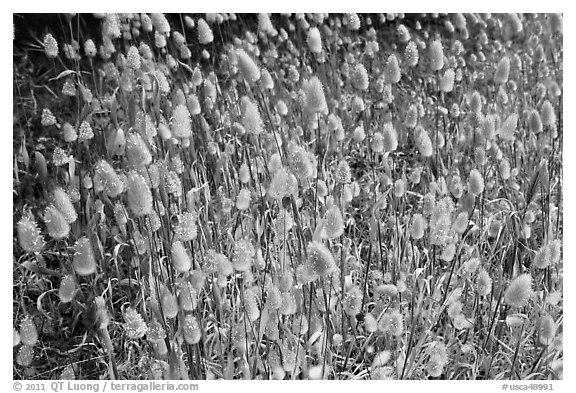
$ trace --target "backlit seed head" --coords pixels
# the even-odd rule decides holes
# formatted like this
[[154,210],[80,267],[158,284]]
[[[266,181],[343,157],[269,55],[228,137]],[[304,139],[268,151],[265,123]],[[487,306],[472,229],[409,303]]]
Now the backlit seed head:
[[414,133],[415,135],[415,143],[418,150],[423,157],[430,157],[433,153],[433,149],[432,142],[429,136],[427,131],[421,126],[417,126]]
[[40,232],[40,231],[32,217],[31,214],[25,214],[22,218],[17,225],[19,244],[25,252],[29,253],[42,251],[44,245],[44,241]]
[[530,132],[534,134],[537,134],[541,132],[543,127],[540,115],[536,110],[532,110],[529,115],[528,122]]
[[534,257],[533,264],[536,267],[540,269],[544,269],[550,265],[552,260],[552,257],[550,248],[548,244],[543,244],[540,248],[536,253]]
[[30,315],[26,315],[22,321],[20,327],[20,339],[23,344],[31,347],[35,345],[38,341],[38,332],[35,324],[32,317]]
[[517,128],[518,118],[518,114],[511,114],[504,122],[501,126],[498,132],[499,137],[505,140],[510,141],[514,140],[515,134]]
[[44,215],[44,219],[49,235],[56,240],[60,240],[65,238],[69,235],[70,227],[68,223],[65,219],[61,212],[52,205],[49,205],[45,210]]
[[536,323],[536,333],[538,336],[539,340],[542,345],[550,345],[556,334],[557,326],[553,318],[549,314],[545,314],[538,319]]
[[542,124],[545,126],[554,126],[556,122],[556,117],[553,106],[550,102],[551,101],[546,100],[543,104],[541,110],[541,116]]
[[322,84],[318,78],[315,76],[308,80],[303,83],[303,89],[305,97],[304,102],[304,106],[305,110],[309,113],[314,114],[319,112],[321,113],[327,110],[327,105]]
[[444,56],[443,52],[442,43],[438,40],[436,40],[431,43],[429,48],[430,64],[430,68],[434,71],[438,71],[442,69],[444,65]]
[[415,42],[414,41],[410,41],[406,46],[404,52],[404,60],[408,66],[413,67],[415,67],[418,63],[419,59],[419,55],[417,46]]
[[359,16],[355,13],[347,13],[345,17],[347,24],[348,28],[351,30],[359,30],[361,26],[361,22]]
[[527,305],[529,300],[533,293],[532,288],[532,278],[529,274],[525,273],[515,278],[510,284],[506,290],[504,294],[504,299],[505,303],[513,307],[523,307]]
[[242,210],[247,210],[250,206],[251,198],[251,194],[249,189],[242,189],[239,193],[236,199],[236,205],[237,209]]
[[489,295],[492,289],[492,280],[489,274],[486,270],[482,269],[480,269],[480,271],[477,277],[476,282],[476,289],[477,293],[481,296],[485,296]]
[[193,314],[187,314],[184,319],[182,327],[183,331],[184,340],[185,340],[187,344],[193,345],[198,343],[201,339],[202,333],[201,329],[196,318]]
[[117,174],[113,168],[108,162],[104,160],[100,160],[95,166],[95,172],[93,180],[95,185],[99,183],[99,187],[95,187],[96,191],[103,191],[105,195],[113,198],[119,196],[124,190],[124,186],[122,182]]
[[383,129],[382,133],[383,137],[383,142],[384,150],[388,152],[396,150],[398,145],[398,137],[395,129],[391,123],[385,123]]
[[362,63],[357,63],[352,72],[350,78],[353,87],[358,90],[363,91],[368,90],[369,84],[369,77],[366,69]]
[[147,332],[148,328],[141,315],[136,310],[130,307],[125,310],[123,315],[125,323],[123,324],[125,332],[129,339],[136,340],[143,337]]
[[241,239],[235,243],[233,252],[232,257],[232,265],[236,271],[244,272],[250,270],[255,253],[255,249],[252,243],[249,239]]
[[211,29],[207,23],[203,18],[200,18],[197,23],[197,27],[198,37],[199,43],[205,45],[210,43],[214,40],[214,36],[213,33]]
[[351,171],[349,165],[347,161],[343,159],[339,163],[334,173],[334,178],[337,183],[342,184],[347,184],[351,182]]
[[197,236],[197,227],[196,223],[197,219],[197,215],[192,212],[183,212],[178,218],[178,223],[174,230],[176,238],[181,241],[189,241],[194,240]]
[[41,119],[41,124],[46,127],[48,126],[55,125],[57,122],[56,118],[48,108],[44,108],[42,112]]
[[330,250],[320,242],[313,241],[309,243],[308,248],[308,256],[306,264],[312,274],[317,277],[322,277],[333,273],[336,269],[336,264]]
[[404,331],[404,323],[403,318],[399,311],[394,309],[385,313],[378,322],[378,330],[391,335],[398,337],[402,335]]
[[312,53],[317,53],[317,54],[322,52],[322,42],[320,32],[317,27],[312,27],[308,32],[307,40],[307,44],[309,48]]
[[56,58],[58,55],[58,45],[56,39],[49,33],[45,35],[43,42],[44,49],[47,57],[50,58]]
[[172,114],[172,135],[177,138],[189,138],[192,134],[190,112],[185,104],[177,105]]
[[94,133],[91,126],[87,121],[83,121],[80,125],[78,133],[78,139],[81,141],[87,141],[93,139],[94,135]]
[[132,132],[128,136],[126,140],[126,154],[128,161],[131,166],[136,168],[143,167],[149,165],[152,161],[152,157],[150,152],[146,144],[139,133]]
[[401,73],[397,57],[393,54],[388,57],[384,70],[384,80],[386,84],[395,84],[399,82],[401,78]]
[[482,193],[484,189],[484,182],[483,178],[481,174],[478,170],[474,169],[470,172],[470,173],[468,181],[468,191],[473,195],[477,196],[481,194],[483,194]]
[[136,172],[130,172],[127,178],[126,183],[128,206],[134,215],[137,217],[145,216],[151,213],[152,209],[153,200],[151,191],[143,176],[142,176]]
[[347,315],[351,316],[355,316],[360,313],[362,306],[362,292],[358,286],[353,286],[346,294],[343,301],[343,308]]
[[242,123],[246,132],[253,134],[258,134],[262,133],[263,129],[263,122],[258,108],[256,104],[250,100],[246,100],[243,110]]
[[54,189],[53,195],[53,199],[54,205],[62,214],[67,222],[71,224],[77,220],[77,214],[68,194],[60,187]]
[[70,275],[65,275],[62,279],[60,283],[59,290],[58,294],[61,302],[64,303],[68,303],[72,301],[78,289],[78,287],[74,276]]
[[97,266],[91,242],[87,237],[82,237],[75,242],[74,248],[75,252],[73,260],[73,267],[77,274],[81,276],[86,276],[95,273]]
[[510,69],[510,59],[508,56],[504,56],[499,62],[496,68],[496,70],[494,74],[494,82],[497,84],[503,84],[507,82],[508,80]]
[[477,115],[481,113],[482,105],[482,98],[479,92],[475,90],[470,99],[469,104],[471,112]]
[[339,208],[335,204],[326,211],[323,222],[323,230],[322,232],[323,238],[334,239],[339,237],[343,234],[344,230],[344,222]]
[[450,68],[445,71],[444,75],[440,78],[439,85],[440,83],[440,90],[446,93],[450,92],[454,89],[455,74],[454,69]]
[[423,238],[427,225],[426,219],[420,214],[415,214],[412,218],[412,220],[410,228],[410,234],[412,238],[417,240]]
[[239,71],[241,75],[249,84],[253,84],[258,81],[261,77],[261,73],[253,59],[242,49],[238,49],[236,53]]
[[171,254],[173,268],[178,272],[183,273],[189,271],[192,265],[190,257],[189,257],[185,248],[181,241],[177,240],[172,243]]

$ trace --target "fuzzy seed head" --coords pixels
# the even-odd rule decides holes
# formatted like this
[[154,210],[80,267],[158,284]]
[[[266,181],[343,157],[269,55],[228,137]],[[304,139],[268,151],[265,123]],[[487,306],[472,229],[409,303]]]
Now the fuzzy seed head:
[[256,104],[250,100],[247,100],[243,109],[242,125],[245,127],[246,132],[257,135],[263,132],[263,122],[258,108]]
[[99,187],[95,187],[97,191],[103,191],[105,195],[113,198],[119,196],[124,190],[124,186],[122,181],[113,168],[108,162],[104,160],[100,160],[95,167],[95,174],[93,180],[94,184],[99,184]]
[[323,222],[323,238],[334,239],[339,237],[343,234],[344,230],[344,222],[339,208],[335,204],[326,211]]
[[192,132],[191,123],[190,112],[185,104],[180,104],[176,106],[173,112],[172,125],[172,135],[177,138],[189,138]]
[[49,33],[45,35],[43,42],[44,49],[47,57],[50,58],[56,58],[58,55],[58,45],[56,39]]
[[322,52],[322,42],[320,32],[318,28],[314,27],[312,27],[308,32],[307,40],[307,44],[309,48],[312,53],[316,53],[318,54]]
[[207,23],[203,18],[200,18],[197,23],[198,41],[199,39],[200,44],[206,45],[210,43],[214,40],[214,36],[212,31],[210,27]]
[[68,194],[60,187],[54,188],[53,198],[54,206],[61,212],[65,219],[67,223],[71,224],[77,220],[77,214]]
[[442,69],[444,65],[444,56],[443,52],[442,43],[438,40],[434,40],[430,45],[429,51],[430,61],[430,68],[434,71],[438,71]]
[[232,258],[232,265],[236,271],[244,272],[250,270],[252,263],[253,258],[255,254],[255,249],[251,241],[247,239],[241,239],[235,243]]
[[44,215],[44,219],[49,235],[56,240],[60,240],[65,238],[69,235],[70,227],[64,216],[62,214],[57,208],[50,204],[45,210]]
[[510,59],[508,56],[504,56],[499,62],[496,68],[496,70],[494,74],[494,82],[497,84],[505,84],[508,80],[510,69]]
[[258,81],[261,77],[261,73],[259,69],[254,61],[242,48],[236,51],[239,72],[248,84],[253,84]]
[[61,302],[64,303],[70,303],[73,299],[78,289],[78,287],[74,276],[70,275],[66,275],[61,280],[58,294]]
[[470,173],[468,181],[468,191],[473,195],[477,196],[481,194],[483,194],[482,193],[484,189],[484,182],[483,178],[481,174],[478,170],[474,169],[470,172]]
[[433,153],[433,149],[432,142],[426,130],[420,126],[417,126],[415,130],[415,143],[418,150],[423,157],[430,157]]
[[92,246],[91,241],[86,237],[82,237],[75,242],[74,248],[75,252],[73,260],[73,267],[77,274],[81,276],[86,276],[95,273],[97,267],[95,257]]
[[384,82],[387,84],[395,84],[399,82],[401,78],[401,73],[397,57],[393,54],[388,57],[384,70]]
[[418,63],[419,59],[419,55],[417,46],[415,42],[414,41],[410,41],[407,45],[404,51],[404,60],[409,67],[415,67]]
[[541,110],[541,116],[542,124],[545,126],[554,126],[556,122],[556,117],[553,106],[550,102],[551,101],[546,100],[543,104]]
[[18,234],[19,244],[25,252],[29,253],[42,251],[44,245],[44,241],[40,232],[40,231],[30,214],[25,214],[22,218],[17,225],[17,230]]
[[35,324],[34,323],[33,319],[30,315],[26,315],[21,323],[20,330],[20,339],[23,344],[31,347],[35,345],[38,341],[38,332]]
[[477,277],[476,282],[476,289],[477,293],[481,296],[485,296],[489,295],[492,289],[492,280],[489,274],[486,270],[482,269],[480,269],[480,271]]
[[330,251],[320,242],[313,241],[308,244],[308,256],[306,264],[313,277],[322,277],[333,273],[336,269],[336,264]]
[[197,227],[196,223],[197,217],[195,213],[191,212],[183,212],[178,218],[178,224],[174,230],[176,238],[181,241],[191,241],[195,239],[197,235]]
[[172,264],[174,268],[177,272],[184,273],[190,270],[192,265],[190,257],[189,257],[185,248],[181,241],[177,240],[172,243],[171,254],[172,260]]
[[539,338],[540,343],[543,345],[547,345],[551,344],[551,343],[554,338],[556,334],[557,326],[553,318],[549,314],[545,314],[538,319],[536,323],[536,332]]
[[532,278],[529,274],[525,273],[515,278],[510,284],[506,290],[504,294],[504,299],[505,303],[513,307],[523,307],[527,305],[529,300],[533,293],[532,288]]
[[136,340],[143,337],[147,332],[148,328],[141,315],[133,308],[130,307],[125,310],[123,315],[125,323],[123,324],[125,332],[129,339]]
[[323,86],[318,77],[314,76],[310,80],[303,82],[303,90],[305,95],[304,104],[305,109],[310,113],[313,114],[320,112],[321,113],[327,110],[327,106],[326,99],[324,93]]
[[451,68],[450,68],[446,70],[444,74],[440,79],[439,84],[440,82],[440,90],[446,93],[448,93],[452,91],[454,87],[455,75],[455,71]]
[[369,77],[366,69],[362,63],[357,63],[352,72],[350,78],[353,87],[358,90],[363,91],[368,90],[369,84]]
[[128,207],[136,217],[146,216],[152,212],[152,208],[153,200],[151,191],[144,177],[136,172],[130,172],[127,178],[126,183]]
[[536,110],[532,110],[529,115],[528,122],[529,127],[529,131],[534,134],[537,134],[541,132],[543,127],[540,115]]
[[144,167],[148,165],[152,162],[152,156],[145,142],[139,133],[131,132],[126,140],[126,155],[129,163],[132,167],[139,168]]
[[202,334],[201,329],[195,316],[191,314],[187,314],[184,319],[182,327],[183,331],[184,340],[185,340],[187,344],[192,345],[196,344],[200,341]]

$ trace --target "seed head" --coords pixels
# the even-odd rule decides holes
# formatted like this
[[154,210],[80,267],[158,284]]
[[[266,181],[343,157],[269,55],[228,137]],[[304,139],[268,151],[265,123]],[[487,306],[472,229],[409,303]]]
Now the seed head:
[[263,122],[258,108],[256,104],[250,100],[246,100],[243,110],[242,124],[247,132],[257,135],[263,132]]
[[415,67],[418,63],[419,59],[419,55],[417,46],[415,42],[414,41],[410,41],[407,45],[404,51],[404,60],[409,67]]
[[429,51],[430,61],[430,66],[433,71],[438,71],[442,69],[444,65],[444,56],[443,52],[442,43],[438,40],[434,40],[430,45]]
[[143,176],[142,176],[136,172],[130,172],[127,178],[126,183],[128,206],[134,215],[138,217],[144,216],[150,214],[152,210],[152,203],[153,201],[151,191]]
[[337,205],[332,205],[326,212],[324,217],[323,224],[323,238],[334,239],[339,237],[343,234],[344,230],[344,222],[340,210]]
[[326,99],[324,93],[322,84],[318,78],[319,77],[314,76],[310,80],[303,82],[303,90],[305,95],[304,104],[305,109],[310,113],[313,114],[320,112],[321,113],[327,110],[327,106]]
[[369,84],[369,77],[366,69],[362,63],[357,63],[352,72],[350,78],[353,87],[358,90],[363,91],[368,90]]
[[183,331],[184,340],[185,340],[187,344],[192,345],[196,344],[200,341],[202,334],[201,329],[196,318],[193,314],[187,314],[184,319],[182,327]]
[[525,273],[515,278],[510,284],[506,290],[504,294],[504,299],[505,303],[513,307],[522,307],[527,305],[529,300],[533,293],[532,288],[532,278],[529,274]]
[[58,45],[56,39],[49,33],[45,35],[43,42],[44,49],[47,57],[50,58],[56,58],[58,55]]
[[197,234],[197,227],[196,223],[197,217],[195,213],[191,212],[185,212],[179,216],[179,221],[177,226],[175,227],[174,231],[177,239],[181,241],[190,241],[196,238]]
[[484,189],[484,182],[483,178],[481,174],[478,170],[474,169],[470,172],[470,175],[468,181],[468,191],[473,195],[477,196],[481,194],[483,194],[482,193]]
[[137,168],[144,167],[148,165],[152,162],[152,157],[150,152],[146,144],[139,133],[131,132],[126,140],[126,154],[129,164],[133,167]]
[[242,76],[249,84],[253,84],[257,82],[261,77],[261,73],[253,59],[242,49],[237,49],[236,54],[238,63],[238,67],[239,71]]
[[384,70],[384,82],[387,84],[395,84],[399,82],[401,78],[401,73],[397,57],[393,54],[388,57]]
[[253,258],[255,254],[255,249],[250,240],[246,239],[241,239],[235,243],[232,258],[232,263],[235,270],[242,272],[250,270],[252,263]]
[[433,153],[433,149],[432,142],[429,136],[427,131],[421,126],[417,126],[415,130],[415,140],[416,146],[418,150],[423,157],[430,157]]
[[191,125],[190,113],[187,108],[185,104],[180,104],[176,106],[173,112],[172,125],[172,133],[174,137],[179,138],[189,138],[192,132]]
[[65,275],[62,279],[60,283],[59,292],[59,297],[62,303],[70,303],[73,299],[78,289],[78,287],[74,276],[70,275]]
[[71,224],[77,220],[77,214],[68,194],[60,187],[54,188],[53,196],[54,206],[62,213],[67,223]]
[[172,260],[172,264],[175,270],[181,273],[184,273],[190,270],[192,265],[190,257],[189,257],[185,248],[181,241],[177,240],[172,243],[171,254]]
[[28,253],[37,252],[41,252],[44,246],[44,242],[40,231],[32,217],[31,214],[25,214],[19,222],[18,221],[17,227],[19,243],[23,250]]
[[73,262],[73,267],[77,274],[81,276],[86,276],[95,273],[97,267],[95,258],[91,242],[87,237],[83,237],[78,239],[74,247],[75,252]]
[[197,23],[198,41],[199,39],[200,44],[206,45],[210,43],[214,40],[214,36],[212,31],[208,24],[207,23],[203,18],[200,18]]
[[148,328],[141,315],[136,310],[130,307],[125,310],[123,315],[125,323],[123,325],[128,338],[132,340],[136,340],[143,337],[147,332]]
[[26,315],[21,323],[20,330],[20,339],[23,344],[31,347],[35,345],[38,341],[38,332],[35,324],[34,323],[33,319],[30,315]]
[[332,255],[330,251],[323,244],[319,242],[314,241],[309,243],[308,248],[308,256],[306,264],[312,274],[317,277],[323,277],[333,273],[337,269],[336,264]]
[[496,70],[494,74],[494,82],[497,84],[505,84],[508,80],[510,69],[510,59],[508,56],[504,56],[499,62],[497,66]]
[[45,210],[44,215],[44,219],[49,235],[53,238],[57,240],[63,239],[68,236],[70,231],[70,227],[68,223],[62,214],[57,208],[50,204]]
[[309,48],[312,53],[316,53],[318,54],[322,52],[322,42],[320,32],[317,27],[312,27],[308,32],[307,40],[307,44]]

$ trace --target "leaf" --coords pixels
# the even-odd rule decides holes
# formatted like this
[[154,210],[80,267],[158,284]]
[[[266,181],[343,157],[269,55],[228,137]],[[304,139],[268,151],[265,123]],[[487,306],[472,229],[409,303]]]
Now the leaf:
[[70,75],[72,74],[76,74],[76,71],[72,70],[64,70],[66,71],[62,71],[60,74],[53,78],[49,79],[49,81],[52,81],[57,80]]

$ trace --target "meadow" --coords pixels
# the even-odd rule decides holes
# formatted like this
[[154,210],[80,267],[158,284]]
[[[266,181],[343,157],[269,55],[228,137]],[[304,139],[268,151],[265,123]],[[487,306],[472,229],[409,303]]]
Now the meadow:
[[563,18],[555,14],[144,14],[102,14],[14,15],[13,89],[13,379],[179,379],[349,379],[499,379],[544,380],[563,379]]

